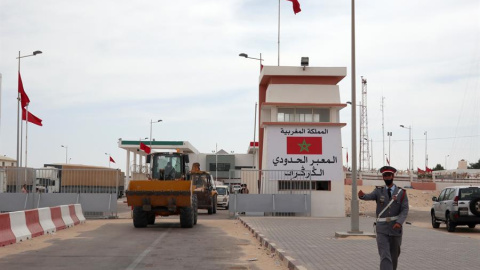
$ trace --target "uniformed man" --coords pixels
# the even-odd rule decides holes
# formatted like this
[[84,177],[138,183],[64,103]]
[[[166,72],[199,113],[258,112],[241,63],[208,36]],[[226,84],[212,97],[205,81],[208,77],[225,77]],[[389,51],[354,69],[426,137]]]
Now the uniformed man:
[[358,193],[359,198],[363,200],[375,200],[377,204],[376,211],[377,218],[376,223],[377,245],[380,258],[380,270],[391,270],[397,268],[398,258],[400,254],[400,248],[402,240],[403,226],[407,216],[409,208],[408,201],[408,197],[405,190],[393,184],[394,175],[397,170],[390,166],[383,166],[380,171],[386,186],[377,186],[371,193],[365,194],[361,189]]

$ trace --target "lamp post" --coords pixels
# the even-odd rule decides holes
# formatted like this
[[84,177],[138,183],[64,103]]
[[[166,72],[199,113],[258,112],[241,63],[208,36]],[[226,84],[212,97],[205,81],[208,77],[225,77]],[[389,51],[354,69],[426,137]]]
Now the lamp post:
[[68,146],[64,145],[62,145],[60,146],[66,149],[66,156],[65,159],[67,165],[68,163]]
[[387,132],[387,135],[389,139],[389,146],[388,161],[388,165],[390,165],[391,159],[391,140],[392,132]]
[[[23,135],[21,135],[20,128],[21,118],[20,113],[20,109],[21,99],[20,92],[18,92],[17,101],[18,99],[17,106],[17,155],[16,160],[17,158],[17,168],[22,166],[22,162],[21,151],[22,153],[21,145],[23,145],[22,140]],[[31,55],[27,55],[21,56],[21,52],[19,50],[19,54],[17,58],[18,60],[18,76],[20,76],[20,59],[32,56],[35,56],[42,53],[42,51],[36,50],[38,51],[34,51]],[[20,86],[20,84],[19,86],[20,80],[18,80],[18,90]]]
[[[253,169],[257,168],[256,167],[256,162],[255,158],[256,154],[256,129],[257,105],[257,101],[255,104],[255,110],[254,125],[253,152]],[[244,53],[240,53],[239,56],[242,57],[255,60],[258,60],[259,62],[260,72],[262,69],[262,61],[264,61],[264,59],[262,59],[262,55],[260,52],[259,57],[260,58],[249,57],[248,54]]]
[[411,129],[412,131],[411,126],[405,127],[407,126],[401,125],[399,126],[401,127],[409,130],[409,168],[410,182],[414,181],[413,180],[413,172],[412,155],[412,146]]
[[216,145],[215,151],[211,151],[215,153],[215,181],[218,181],[217,177],[218,169],[218,157],[217,142]]
[[248,54],[244,53],[240,53],[239,56],[242,57],[255,60],[259,60],[260,66],[260,71],[262,68],[262,61],[264,61],[264,59],[262,59],[262,55],[260,52],[260,56],[259,58],[249,57]]
[[110,162],[111,164],[110,159],[111,155],[109,153],[105,153],[105,155],[109,156],[109,162],[108,160],[109,167],[110,169]]
[[163,121],[160,119],[156,121],[151,120],[150,125],[150,149],[152,146],[152,127],[153,123],[158,123]]
[[445,158],[445,172],[447,169],[447,159],[449,156],[450,155],[446,155]]
[[428,166],[428,162],[427,147],[427,132],[426,130],[424,134],[425,136],[425,170]]

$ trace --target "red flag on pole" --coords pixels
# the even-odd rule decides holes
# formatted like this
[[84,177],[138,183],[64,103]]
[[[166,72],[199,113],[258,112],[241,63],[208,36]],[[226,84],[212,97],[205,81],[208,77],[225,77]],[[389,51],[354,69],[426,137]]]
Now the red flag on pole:
[[287,137],[287,154],[298,154],[302,155],[317,154],[322,154],[322,137]]
[[25,108],[22,108],[22,120],[27,120],[27,112],[28,114],[28,122],[35,124],[39,126],[43,126],[42,121],[42,120],[26,110]]
[[425,171],[422,170],[417,167],[417,173],[420,174],[425,174]]
[[110,162],[116,163],[112,157],[110,155]]
[[426,168],[426,172],[428,173],[433,171],[433,170],[427,167]]
[[295,14],[295,15],[301,11],[300,4],[298,1],[299,0],[286,0],[292,2],[293,6],[293,10]]
[[348,151],[346,154],[346,161],[348,165]]
[[146,152],[144,153],[150,154],[151,152],[151,148],[144,144],[145,143],[140,142],[140,149],[144,151]]
[[20,71],[18,74],[18,93],[19,91],[22,107],[23,108],[24,108],[28,105],[30,101],[27,94],[25,93],[22,80],[21,78]]

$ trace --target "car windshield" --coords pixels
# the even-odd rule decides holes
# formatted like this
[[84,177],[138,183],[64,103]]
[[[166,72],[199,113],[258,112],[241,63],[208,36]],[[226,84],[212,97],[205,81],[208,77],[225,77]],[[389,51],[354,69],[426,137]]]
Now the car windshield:
[[220,195],[226,195],[226,188],[221,187],[217,187],[217,193]]
[[471,200],[474,198],[480,197],[480,188],[476,187],[468,187],[470,188],[466,188],[460,189],[459,195],[459,199],[462,200]]

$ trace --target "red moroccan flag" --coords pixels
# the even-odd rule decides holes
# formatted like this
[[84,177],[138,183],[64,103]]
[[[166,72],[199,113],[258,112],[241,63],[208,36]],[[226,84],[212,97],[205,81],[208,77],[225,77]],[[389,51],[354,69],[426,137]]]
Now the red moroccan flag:
[[140,142],[140,149],[144,151],[146,152],[144,153],[150,154],[151,152],[151,148],[144,144],[145,143]]
[[116,163],[112,157],[110,155],[110,162]]
[[20,73],[18,73],[18,91],[20,95],[21,105],[22,103],[22,108],[24,108],[28,105],[30,101],[27,94],[25,92],[23,86],[23,84]]
[[433,170],[427,167],[426,168],[426,172],[428,173],[433,171]]
[[[42,120],[34,115],[32,113],[28,112],[28,122],[35,124],[39,126],[43,126],[42,124]],[[22,120],[27,120],[27,110],[24,108],[22,108]]]
[[287,154],[299,154],[303,155],[322,154],[322,137],[287,137]]
[[348,164],[348,151],[346,154],[346,161]]
[[390,161],[389,161],[388,157],[386,157],[386,161],[388,165],[390,165]]
[[293,6],[293,10],[295,14],[299,13],[301,11],[300,4],[298,1],[299,0],[286,0],[292,2]]
[[420,174],[425,174],[425,171],[422,170],[417,167],[417,173]]

